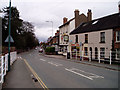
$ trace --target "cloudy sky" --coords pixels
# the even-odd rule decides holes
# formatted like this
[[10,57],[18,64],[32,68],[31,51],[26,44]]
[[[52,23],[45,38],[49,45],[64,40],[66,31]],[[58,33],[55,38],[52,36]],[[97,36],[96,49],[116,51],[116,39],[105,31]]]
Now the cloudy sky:
[[[83,13],[86,15],[87,15],[88,8],[92,10],[92,19],[100,18],[101,17],[116,13],[118,12],[118,3],[120,0],[11,0],[12,2],[12,6],[16,6],[20,13],[20,18],[24,19],[23,20],[31,22],[35,27],[35,34],[37,38],[41,41],[45,41],[50,36],[52,36],[52,23],[45,21],[53,21],[53,29],[54,33],[55,33],[59,26],[62,25],[63,21],[63,17],[68,17],[66,18],[70,19],[74,17],[74,10],[79,8],[80,14]],[[9,0],[0,0],[0,9],[6,6],[9,6]]]

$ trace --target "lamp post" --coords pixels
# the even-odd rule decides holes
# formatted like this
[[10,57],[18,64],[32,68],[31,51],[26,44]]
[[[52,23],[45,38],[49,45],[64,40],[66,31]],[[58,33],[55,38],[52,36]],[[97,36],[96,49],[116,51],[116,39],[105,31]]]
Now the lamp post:
[[52,38],[53,36],[53,21],[45,21],[48,22],[52,23]]
[[10,0],[9,5],[9,33],[8,38],[9,36],[8,41],[8,73],[10,70],[10,41],[11,43],[10,39],[11,29],[11,0]]

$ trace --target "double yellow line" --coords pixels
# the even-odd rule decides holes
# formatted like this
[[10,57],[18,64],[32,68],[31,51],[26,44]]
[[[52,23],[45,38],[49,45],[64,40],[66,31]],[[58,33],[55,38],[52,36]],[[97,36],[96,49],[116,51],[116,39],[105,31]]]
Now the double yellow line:
[[45,85],[41,79],[32,68],[25,59],[23,59],[26,64],[30,70],[37,79],[40,84],[44,90],[49,90],[46,85]]

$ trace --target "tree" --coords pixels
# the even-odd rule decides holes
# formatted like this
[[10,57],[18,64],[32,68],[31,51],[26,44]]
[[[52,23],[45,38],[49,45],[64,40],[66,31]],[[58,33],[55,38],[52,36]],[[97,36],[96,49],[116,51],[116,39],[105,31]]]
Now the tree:
[[[38,41],[34,34],[34,26],[29,22],[25,21],[21,19],[20,18],[19,12],[16,7],[11,7],[11,36],[13,37],[14,41],[14,45],[17,49],[21,49],[32,48],[38,45]],[[2,36],[3,40],[3,45],[8,45],[4,42],[8,35],[8,28],[9,22],[8,24],[9,11],[9,7],[5,7],[4,9],[3,7],[3,13],[4,11],[5,15],[3,19],[2,26],[3,29],[2,30],[3,38]]]

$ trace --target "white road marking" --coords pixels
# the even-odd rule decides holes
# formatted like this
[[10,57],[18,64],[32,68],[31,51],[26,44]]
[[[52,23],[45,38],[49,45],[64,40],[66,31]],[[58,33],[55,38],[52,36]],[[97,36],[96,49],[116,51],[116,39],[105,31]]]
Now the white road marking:
[[84,77],[88,79],[93,80],[93,79],[89,77],[82,74],[76,72],[69,69],[65,68],[65,70],[72,72],[76,74]]
[[48,62],[48,63],[57,67],[57,66],[61,66],[63,65],[55,62]]
[[47,60],[41,59],[39,60],[44,61],[45,61]]
[[85,71],[74,68],[70,69],[65,68],[65,70],[66,70],[73,73],[86,78],[90,80],[93,80],[93,78],[105,78],[103,77],[92,73],[86,72]]

